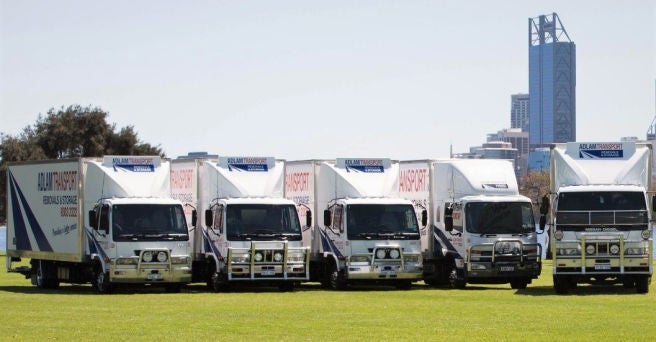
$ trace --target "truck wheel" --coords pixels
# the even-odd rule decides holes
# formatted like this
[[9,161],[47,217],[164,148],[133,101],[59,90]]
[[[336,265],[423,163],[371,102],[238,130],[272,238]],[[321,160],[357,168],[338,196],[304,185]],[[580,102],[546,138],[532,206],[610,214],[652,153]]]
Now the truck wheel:
[[452,265],[448,278],[450,287],[454,289],[463,289],[466,287],[466,283],[464,279],[461,275],[456,266],[454,261]]
[[55,289],[59,287],[59,282],[56,277],[56,273],[52,271],[55,266],[45,261],[39,261],[36,265],[35,285],[39,288],[48,289]]
[[336,265],[333,265],[330,275],[330,285],[332,289],[337,290],[342,290],[346,289],[347,285],[347,283],[345,275],[343,271],[340,271]]
[[221,273],[215,272],[212,276],[209,284],[211,289],[216,292],[224,292],[229,290],[229,284],[227,280],[227,276],[225,274]]
[[95,285],[96,291],[100,294],[106,294],[111,293],[112,288],[111,284],[109,280],[109,273],[107,272],[103,272],[101,268],[98,268],[97,272],[96,270]]
[[649,277],[646,275],[642,275],[640,276],[636,276],[635,281],[636,292],[639,293],[648,293],[649,289]]
[[567,276],[555,275],[553,277],[553,285],[555,290],[557,294],[567,294],[571,286],[571,282],[568,278]]
[[515,280],[511,280],[510,284],[512,289],[526,289],[528,284],[528,281],[524,279],[517,279]]

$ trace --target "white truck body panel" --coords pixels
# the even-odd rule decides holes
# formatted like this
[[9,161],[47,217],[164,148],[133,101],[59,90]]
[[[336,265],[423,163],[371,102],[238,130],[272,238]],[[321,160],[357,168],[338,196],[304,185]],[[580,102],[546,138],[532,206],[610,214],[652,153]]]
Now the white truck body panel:
[[[295,201],[301,217],[305,216],[309,206],[312,212],[312,227],[304,227],[304,241],[310,241],[312,254],[313,280],[328,282],[330,262],[336,264],[344,282],[362,281],[407,282],[419,280],[421,273],[420,247],[416,219],[412,212],[410,202],[399,197],[398,178],[398,163],[387,159],[339,159],[335,160],[312,160],[288,162],[286,171],[287,185],[286,197]],[[349,238],[349,234],[354,233],[357,224],[349,219],[356,219],[355,214],[350,214],[349,210],[358,206],[378,206],[382,208],[397,206],[407,206],[411,217],[406,218],[414,227],[413,238],[393,236],[400,227],[393,225],[389,227],[391,236],[376,235],[372,225],[359,227],[372,230],[365,234],[374,233],[364,238]],[[344,207],[344,223],[337,223],[343,228],[323,227],[323,212],[336,206]],[[392,262],[376,257],[377,250],[397,251],[401,254]],[[397,260],[408,260],[402,266]]]
[[[515,220],[527,220],[527,223],[533,224],[530,208],[531,203],[529,199],[519,194],[516,178],[511,163],[505,160],[442,159],[442,160],[401,161],[400,180],[401,196],[414,202],[417,214],[426,209],[428,215],[427,226],[421,228],[421,245],[424,258],[424,280],[429,283],[444,282],[452,270],[448,263],[452,260],[466,282],[516,282],[521,287],[539,275],[539,247],[533,226],[531,231],[520,231],[522,223],[514,222],[520,225],[515,232],[488,231],[473,231],[466,219],[469,211],[468,204],[484,206],[497,204],[516,205],[524,207],[522,217]],[[502,256],[495,252],[506,245],[516,247],[523,252],[517,254],[517,261],[506,256],[503,266],[504,272],[500,273]],[[453,207],[453,225],[456,229],[450,233],[445,226],[445,209],[448,205]],[[472,259],[470,253],[472,249],[481,251],[482,255],[496,255],[489,262],[486,257]],[[524,267],[525,262],[530,259],[532,264],[528,268]],[[493,221],[486,223],[490,226],[498,225]],[[486,229],[482,225],[479,229]]]
[[554,260],[554,286],[558,293],[564,293],[580,282],[622,282],[627,287],[635,286],[638,292],[647,292],[653,269],[652,197],[648,195],[652,186],[652,152],[650,144],[629,142],[572,142],[552,145],[550,173],[551,211],[550,247]]
[[[47,264],[57,276],[50,276],[53,285],[60,281],[87,282],[92,262],[97,262],[108,277],[110,283],[146,283],[155,282],[182,284],[191,280],[191,264],[187,229],[183,219],[181,203],[169,197],[169,162],[156,157],[108,156],[101,158],[87,158],[19,163],[10,164],[8,170],[9,188],[8,229],[8,255],[12,257],[27,257]],[[125,209],[124,214],[128,213],[130,208],[149,206],[168,206],[174,211],[179,210],[181,221],[175,222],[175,216],[163,217],[165,226],[151,226],[151,234],[159,233],[174,234],[174,238],[168,237],[118,237],[117,222],[111,215],[114,210],[118,216],[118,206]],[[152,270],[157,276],[146,276],[152,269],[136,261],[144,250],[163,251],[169,261],[166,270],[159,269],[160,264]],[[93,228],[89,221],[89,211],[105,207],[107,227],[105,233]],[[120,258],[127,264],[119,266],[115,263]],[[171,259],[175,260],[176,266],[171,266]]]

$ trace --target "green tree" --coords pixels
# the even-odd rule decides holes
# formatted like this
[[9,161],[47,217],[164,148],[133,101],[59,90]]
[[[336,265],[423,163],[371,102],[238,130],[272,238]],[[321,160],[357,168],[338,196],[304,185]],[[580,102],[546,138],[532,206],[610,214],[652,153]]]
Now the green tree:
[[123,127],[117,133],[115,124],[107,124],[108,113],[97,107],[73,105],[68,107],[57,109],[51,108],[44,116],[40,115],[34,125],[24,128],[23,132],[15,136],[0,133],[0,223],[6,221],[6,166],[7,162],[78,157],[93,157],[105,155],[156,155],[165,156],[160,147],[139,141],[137,134],[132,126]]

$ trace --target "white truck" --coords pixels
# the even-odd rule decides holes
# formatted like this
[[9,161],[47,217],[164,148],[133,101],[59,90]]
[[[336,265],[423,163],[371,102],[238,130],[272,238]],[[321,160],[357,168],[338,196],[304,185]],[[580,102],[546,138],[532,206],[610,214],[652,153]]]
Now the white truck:
[[463,288],[468,283],[510,283],[513,289],[522,289],[541,274],[541,247],[537,241],[536,228],[530,199],[519,194],[516,178],[510,161],[486,159],[446,159],[442,160],[424,160],[402,161],[400,168],[400,195],[414,203],[417,212],[428,212],[428,219],[421,229],[421,246],[423,254],[423,280],[430,285],[448,284],[454,288]]
[[[303,229],[303,240],[311,246],[310,281],[320,281],[325,288],[344,289],[350,283],[363,282],[389,284],[402,289],[410,288],[412,282],[421,280],[422,270],[418,225],[412,202],[399,198],[398,179],[399,162],[393,162],[389,159],[338,159],[334,161],[321,160],[289,161],[286,170],[286,197],[295,201],[301,217],[306,219],[306,225]],[[322,221],[312,220],[310,212],[323,213]]]
[[606,143],[590,143],[573,142],[551,145],[550,166],[550,244],[553,260],[553,281],[555,292],[565,294],[579,283],[620,283],[627,288],[635,288],[638,293],[647,293],[653,270],[653,255],[652,220],[654,199],[650,195],[652,184],[652,149],[650,144],[630,142]]
[[[226,290],[232,286],[261,285],[277,285],[281,290],[290,291],[300,282],[309,280],[309,248],[303,247],[300,223],[294,202],[284,198],[284,161],[268,157],[219,157],[218,160],[202,159],[175,159],[171,170],[172,184],[172,197],[177,198],[188,204],[187,219],[195,228],[192,233],[194,282],[206,282],[209,287],[216,291]],[[201,213],[204,219],[198,221],[196,213]]]
[[[191,264],[189,236],[181,202],[170,199],[170,162],[155,156],[106,156],[102,158],[84,158],[12,163],[8,163],[7,271],[21,273],[31,280],[33,285],[44,288],[57,288],[61,282],[74,283],[92,283],[99,293],[108,293],[117,284],[147,284],[165,286],[168,291],[177,292],[185,284],[191,281]],[[30,257],[30,266],[12,267],[12,262]]]

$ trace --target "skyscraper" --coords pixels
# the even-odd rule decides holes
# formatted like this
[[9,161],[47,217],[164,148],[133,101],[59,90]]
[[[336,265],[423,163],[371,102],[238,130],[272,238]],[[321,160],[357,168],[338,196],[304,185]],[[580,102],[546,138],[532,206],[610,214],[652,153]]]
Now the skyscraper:
[[529,132],[529,94],[516,94],[511,96],[511,128],[520,128],[522,132]]
[[571,40],[557,14],[553,13],[529,19],[529,142],[532,149],[546,146],[551,143],[576,141],[576,112],[575,107],[576,65],[575,44]]

